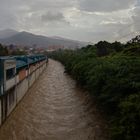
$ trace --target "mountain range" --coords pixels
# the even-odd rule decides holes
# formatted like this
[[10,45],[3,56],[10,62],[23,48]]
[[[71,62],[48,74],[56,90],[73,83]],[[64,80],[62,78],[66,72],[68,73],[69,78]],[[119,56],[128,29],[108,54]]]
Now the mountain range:
[[62,47],[72,49],[76,48],[79,48],[84,46],[88,44],[89,43],[74,40],[66,39],[58,36],[50,37],[45,36],[41,35],[38,35],[27,32],[24,31],[20,32],[10,29],[8,29],[0,31],[0,43],[5,45],[9,45],[11,44],[21,46],[19,45],[24,46],[31,46],[29,47],[35,46],[39,48],[41,47],[42,48],[47,48],[51,46],[64,46]]

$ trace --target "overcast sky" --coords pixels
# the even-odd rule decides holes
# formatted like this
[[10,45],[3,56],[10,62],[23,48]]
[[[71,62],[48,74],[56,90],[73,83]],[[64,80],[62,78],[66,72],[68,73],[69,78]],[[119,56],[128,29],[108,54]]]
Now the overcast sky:
[[125,40],[140,33],[140,0],[0,0],[0,30],[8,28],[14,29],[20,31],[25,30],[36,34],[40,34],[48,36],[60,36],[64,37],[83,41],[87,41],[96,42],[100,40],[106,40],[110,41],[119,40]]

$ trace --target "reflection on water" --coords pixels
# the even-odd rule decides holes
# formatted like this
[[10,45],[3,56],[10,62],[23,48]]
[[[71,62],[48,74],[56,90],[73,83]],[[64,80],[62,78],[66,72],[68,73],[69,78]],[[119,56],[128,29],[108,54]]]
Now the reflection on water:
[[90,100],[86,93],[77,88],[75,83],[69,76],[64,73],[64,69],[62,65],[56,61],[50,60],[46,70],[40,77],[28,92],[24,98],[17,107],[4,124],[0,129],[0,140],[95,140],[105,140],[104,124],[101,118],[98,114],[94,105],[92,105]]

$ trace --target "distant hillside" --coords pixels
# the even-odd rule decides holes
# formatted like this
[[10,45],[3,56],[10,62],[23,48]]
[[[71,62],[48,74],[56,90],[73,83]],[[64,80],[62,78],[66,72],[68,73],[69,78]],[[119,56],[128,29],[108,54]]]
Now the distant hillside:
[[1,30],[0,33],[0,39],[2,39],[10,37],[16,35],[18,32],[14,30],[10,29],[5,29],[7,30]]
[[[59,37],[56,38],[43,36],[39,35],[35,35],[31,33],[25,32],[17,32],[17,33],[9,37],[4,38],[0,39],[0,43],[7,45],[12,44],[16,45],[29,46],[33,46],[45,48],[52,46],[64,46],[64,48],[72,48],[70,49],[79,48],[84,46],[88,43],[77,41],[66,39]],[[2,34],[1,32],[0,30],[0,34]]]

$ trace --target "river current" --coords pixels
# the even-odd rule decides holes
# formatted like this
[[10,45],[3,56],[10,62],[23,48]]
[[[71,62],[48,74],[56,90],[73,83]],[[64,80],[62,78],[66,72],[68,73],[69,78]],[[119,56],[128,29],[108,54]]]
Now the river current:
[[25,96],[8,118],[5,122],[0,129],[0,140],[106,140],[105,123],[100,115],[97,110],[95,105],[86,92],[77,87],[76,82],[69,76],[64,72],[64,67],[58,62],[50,60],[48,64],[46,69],[35,83],[29,90]]

